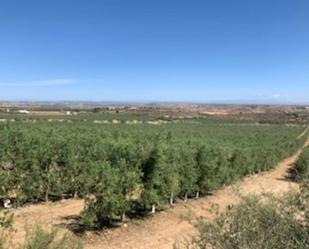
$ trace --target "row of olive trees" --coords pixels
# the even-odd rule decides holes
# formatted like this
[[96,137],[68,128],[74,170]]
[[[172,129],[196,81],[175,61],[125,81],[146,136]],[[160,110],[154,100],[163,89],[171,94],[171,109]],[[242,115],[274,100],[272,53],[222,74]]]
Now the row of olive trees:
[[214,248],[226,249],[243,248],[266,249],[281,248],[302,249],[309,248],[309,231],[308,227],[309,221],[309,146],[302,151],[302,152],[291,171],[293,177],[299,183],[300,191],[296,193],[289,193],[282,197],[278,198],[271,195],[264,195],[262,203],[259,197],[253,196],[244,198],[240,204],[228,209],[227,212],[217,215],[215,213],[215,219],[210,222],[199,220],[197,227],[199,230],[199,235],[190,242],[186,244],[186,248]]
[[245,128],[241,131],[236,127],[232,127],[176,126],[178,125],[148,129],[147,125],[134,128],[123,125],[113,127],[109,126],[97,126],[85,127],[81,125],[73,126],[66,125],[46,126],[41,124],[28,126],[14,125],[0,127],[0,199],[14,198],[19,205],[28,202],[34,202],[56,200],[63,198],[80,197],[86,199],[86,206],[81,215],[83,223],[89,226],[97,226],[121,217],[122,219],[136,208],[132,203],[138,203],[139,208],[153,212],[168,203],[172,205],[179,198],[186,200],[191,197],[197,197],[221,186],[232,182],[245,175],[269,169],[275,165],[278,161],[294,151],[299,147],[302,141],[294,139],[300,130],[296,128],[268,127],[259,130],[253,127]]

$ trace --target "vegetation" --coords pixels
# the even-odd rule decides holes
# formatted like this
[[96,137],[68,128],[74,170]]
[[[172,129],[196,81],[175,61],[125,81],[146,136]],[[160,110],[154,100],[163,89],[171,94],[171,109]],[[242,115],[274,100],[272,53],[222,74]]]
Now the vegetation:
[[83,249],[82,245],[77,239],[72,236],[68,235],[69,234],[59,235],[59,234],[57,230],[46,231],[41,228],[36,228],[27,238],[25,244],[16,249]]
[[226,213],[219,216],[211,223],[201,222],[198,224],[200,235],[194,243],[197,248],[206,249],[204,248],[223,249],[239,249],[243,248],[252,249],[304,249],[309,247],[309,237],[308,216],[303,211],[309,209],[308,190],[303,189],[302,194],[296,194],[280,199],[269,196],[262,202],[257,197],[251,197],[244,200],[243,203],[230,209]]
[[309,178],[309,147],[308,147],[303,150],[303,151],[295,165],[295,174],[297,179],[300,180],[304,179],[305,178]]
[[16,249],[83,249],[81,242],[75,237],[68,234],[60,234],[59,231],[54,229],[49,231],[38,227],[29,233],[23,245],[16,245],[10,242],[10,237],[13,232],[12,228],[13,216],[7,212],[5,212],[0,210],[0,249],[9,249],[7,248]]
[[195,248],[232,249],[242,248],[255,249],[283,249],[287,248],[294,249],[304,249],[309,247],[309,156],[309,148],[305,148],[299,158],[295,165],[294,171],[296,178],[300,184],[300,193],[294,193],[282,198],[276,198],[270,195],[264,197],[262,202],[260,198],[254,197],[245,198],[241,204],[231,208],[225,213],[220,215],[211,223],[200,221],[198,225],[200,234],[190,246]]
[[273,125],[266,126],[238,125],[213,122],[205,123],[182,123],[157,126],[116,124],[112,125],[74,123],[54,124],[43,123],[37,124],[16,123],[0,125],[0,200],[7,198],[14,199],[16,205],[75,197],[85,198],[86,206],[81,215],[82,225],[95,228],[110,223],[115,219],[123,219],[137,209],[149,212],[173,203],[180,198],[186,200],[191,197],[197,197],[238,179],[246,175],[269,169],[282,159],[294,152],[303,143],[303,139],[295,139],[304,128]]
[[6,211],[0,209],[0,249],[5,249],[5,247],[7,244],[9,235],[11,231],[13,219],[13,215]]

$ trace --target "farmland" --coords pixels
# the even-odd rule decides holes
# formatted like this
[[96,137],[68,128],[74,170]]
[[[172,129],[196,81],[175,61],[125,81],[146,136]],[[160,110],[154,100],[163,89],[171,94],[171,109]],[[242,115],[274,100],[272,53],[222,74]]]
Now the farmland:
[[[20,120],[19,116],[12,115],[9,120],[13,118],[15,122],[4,122],[0,124],[0,197],[1,201],[9,199],[17,210],[34,204],[76,200],[82,200],[86,204],[81,206],[71,227],[75,231],[101,230],[133,220],[138,220],[181,203],[186,203],[192,199],[206,197],[225,186],[232,184],[246,176],[270,170],[276,166],[279,162],[293,154],[301,148],[307,137],[307,129],[302,123],[280,124],[251,121],[251,117],[242,120],[231,116],[222,117],[174,118],[159,122],[163,118],[152,114],[147,115],[117,114],[102,114],[66,117],[60,122],[55,121],[63,118],[59,116],[23,116]],[[93,122],[96,120],[109,120],[110,122]],[[127,123],[133,120],[141,120],[141,122]],[[111,122],[114,120],[121,120],[121,122]]]
[[78,0],[52,1],[30,1],[1,1],[0,92],[0,249],[309,249],[309,243],[309,31],[309,1],[82,1]]

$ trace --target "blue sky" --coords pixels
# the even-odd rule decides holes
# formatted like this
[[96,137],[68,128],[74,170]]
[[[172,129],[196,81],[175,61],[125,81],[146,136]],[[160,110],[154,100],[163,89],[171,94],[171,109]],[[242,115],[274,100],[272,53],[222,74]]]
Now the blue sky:
[[0,8],[0,100],[81,100],[104,101],[174,101],[207,102],[309,103],[309,0],[148,0],[94,0],[88,1],[72,0],[26,1],[2,0]]

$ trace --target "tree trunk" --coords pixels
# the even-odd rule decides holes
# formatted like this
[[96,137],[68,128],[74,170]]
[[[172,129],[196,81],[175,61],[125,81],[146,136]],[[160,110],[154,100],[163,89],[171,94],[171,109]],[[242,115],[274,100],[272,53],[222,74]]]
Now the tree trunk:
[[173,194],[174,193],[171,193],[170,198],[170,205],[173,206],[174,205]]
[[45,193],[45,202],[49,202],[49,185],[48,185],[46,190]]
[[78,192],[76,190],[74,193],[74,198],[77,199],[78,197]]
[[188,198],[188,194],[186,193],[184,198],[184,202],[187,202]]
[[45,193],[45,202],[49,202],[49,198],[50,186],[50,180],[48,175],[48,179]]
[[156,205],[154,203],[152,206],[151,214],[155,214],[156,210]]
[[197,191],[196,194],[196,199],[200,198],[199,197],[199,191]]
[[49,202],[49,198],[50,186],[50,167],[48,166],[46,171],[48,172],[46,172],[47,178],[47,184],[45,194],[45,202]]
[[124,222],[126,219],[126,215],[124,211],[121,215],[121,222]]

